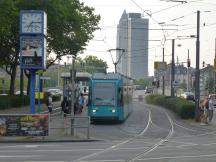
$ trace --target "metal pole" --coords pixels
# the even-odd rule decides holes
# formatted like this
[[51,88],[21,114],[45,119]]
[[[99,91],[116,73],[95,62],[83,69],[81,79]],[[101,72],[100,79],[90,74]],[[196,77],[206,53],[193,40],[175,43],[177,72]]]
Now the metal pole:
[[75,82],[74,78],[75,79],[74,67],[76,66],[74,66],[75,62],[75,56],[73,56],[72,58],[72,62],[71,77],[71,135],[74,136],[74,102],[75,104],[74,100],[75,96],[74,98],[74,92]]
[[[163,70],[162,81],[162,95],[166,94],[165,93],[165,81],[164,76],[164,72]],[[162,57],[163,60],[162,60],[164,64],[164,47],[163,48],[163,59]]]
[[24,69],[20,68],[20,92],[21,98],[22,102],[21,100],[22,104],[22,108],[24,105],[24,99],[23,86],[23,82],[24,84],[23,79],[23,70]]
[[214,94],[216,94],[216,82],[215,84],[216,76],[216,71],[215,67],[216,53],[216,37],[215,39],[215,52],[214,65]]
[[200,42],[199,38],[200,34],[200,11],[197,11],[197,33],[196,48],[196,65],[195,86],[195,120],[198,121],[199,119],[198,120],[199,112],[199,108],[200,92],[200,78],[199,63],[200,57],[199,59],[200,55]]
[[33,71],[35,70],[31,71],[31,75],[30,90],[30,113],[33,114],[35,113],[35,71]]
[[174,88],[173,84],[175,79],[175,66],[174,55],[175,45],[175,41],[176,40],[172,39],[172,58],[171,73],[171,97],[174,97]]

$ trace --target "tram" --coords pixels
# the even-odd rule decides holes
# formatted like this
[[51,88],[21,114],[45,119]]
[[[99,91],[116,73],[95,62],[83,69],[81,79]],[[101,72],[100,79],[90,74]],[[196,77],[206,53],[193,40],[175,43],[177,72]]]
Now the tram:
[[133,83],[132,79],[128,78],[125,77],[117,73],[106,73],[108,74],[100,73],[96,73],[92,75],[92,77],[89,82],[89,86],[88,107],[88,114],[90,118],[91,121],[102,120],[113,120],[121,122],[125,120],[132,111],[132,105]]

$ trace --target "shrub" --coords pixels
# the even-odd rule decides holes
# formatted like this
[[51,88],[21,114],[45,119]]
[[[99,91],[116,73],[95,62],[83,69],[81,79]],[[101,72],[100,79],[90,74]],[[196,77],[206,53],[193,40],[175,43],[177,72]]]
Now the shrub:
[[[21,107],[22,105],[22,96],[17,95],[15,96],[0,96],[0,109],[4,109],[14,107]],[[23,99],[23,104],[25,105],[29,105],[29,98],[28,96],[24,96]]]
[[173,111],[174,112],[178,114],[181,118],[186,119],[190,118],[194,118],[195,104],[190,101],[181,98],[175,97],[166,96],[158,95],[147,95],[145,99],[147,103],[161,106]]

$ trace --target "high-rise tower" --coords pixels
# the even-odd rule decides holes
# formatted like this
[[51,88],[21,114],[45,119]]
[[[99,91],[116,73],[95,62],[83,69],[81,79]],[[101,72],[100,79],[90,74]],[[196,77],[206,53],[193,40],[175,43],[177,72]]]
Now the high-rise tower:
[[139,13],[126,13],[126,11],[124,11],[119,21],[118,27],[117,30],[117,48],[124,49],[125,51],[118,50],[117,53],[116,59],[120,60],[117,66],[117,72],[126,75],[135,79],[140,79],[147,78],[148,76],[148,51],[149,29],[149,20],[147,19],[141,18],[141,14]]

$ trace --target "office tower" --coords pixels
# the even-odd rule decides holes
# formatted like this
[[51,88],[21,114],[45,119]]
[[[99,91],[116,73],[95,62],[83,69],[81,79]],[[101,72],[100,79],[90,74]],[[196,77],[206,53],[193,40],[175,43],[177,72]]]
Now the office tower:
[[120,49],[125,49],[123,50],[119,50],[115,51],[117,52],[116,58],[117,60],[121,59],[117,65],[117,72],[126,75],[135,79],[140,79],[147,78],[148,76],[148,56],[149,24],[149,20],[147,19],[142,18],[140,13],[126,13],[126,11],[124,11],[119,21],[119,23],[117,27],[117,48]]

